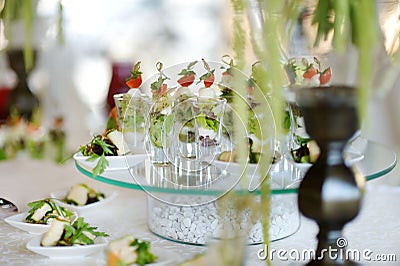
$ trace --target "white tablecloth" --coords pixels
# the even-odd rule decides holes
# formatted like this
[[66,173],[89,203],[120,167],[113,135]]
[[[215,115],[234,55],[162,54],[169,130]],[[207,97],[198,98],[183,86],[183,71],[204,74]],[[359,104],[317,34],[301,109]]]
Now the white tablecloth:
[[[160,238],[149,232],[146,222],[146,194],[142,191],[133,190],[114,186],[98,182],[82,175],[75,167],[72,161],[60,166],[48,161],[37,161],[26,159],[0,162],[0,196],[13,201],[18,205],[20,211],[27,210],[27,202],[47,197],[51,191],[63,190],[78,182],[84,182],[100,189],[118,191],[118,197],[100,208],[86,210],[82,215],[90,223],[110,234],[110,240],[131,232],[139,238],[151,241],[152,246],[165,250],[171,260],[160,265],[177,265],[181,262],[207,250],[205,247],[181,244]],[[372,251],[372,256],[379,254],[395,254],[397,262],[388,262],[387,265],[400,265],[400,193],[400,187],[388,187],[372,181],[368,183],[362,209],[357,218],[345,227],[344,235],[348,243],[348,248],[362,251],[368,249]],[[34,236],[13,227],[0,220],[0,265],[106,265],[105,253],[100,253],[85,258],[56,261],[34,253],[26,249],[25,245]],[[315,239],[318,229],[314,222],[302,217],[300,228],[297,233],[285,239],[271,243],[269,249],[290,251],[295,250],[315,249],[317,243]],[[257,257],[257,253],[264,245],[247,246],[246,265],[266,265]],[[304,264],[304,261],[284,261],[274,256],[273,265],[291,265]],[[377,265],[375,261],[370,265]]]

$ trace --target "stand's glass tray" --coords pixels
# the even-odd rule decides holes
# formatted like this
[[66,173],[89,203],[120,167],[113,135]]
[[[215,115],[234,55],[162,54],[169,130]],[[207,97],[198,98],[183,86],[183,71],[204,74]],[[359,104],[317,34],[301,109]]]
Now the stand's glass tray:
[[[171,166],[165,166],[155,167],[147,160],[146,160],[132,167],[124,169],[106,171],[102,174],[97,176],[93,176],[92,172],[78,161],[75,162],[77,169],[86,176],[102,182],[122,187],[156,193],[160,193],[207,196],[221,196],[233,189],[236,193],[248,194],[248,184],[244,184],[240,178],[228,173],[213,165],[209,165],[196,174],[184,172]],[[363,157],[352,165],[352,167],[357,167],[368,181],[374,179],[389,173],[395,166],[397,162],[396,154],[384,145],[360,137],[351,143],[352,147],[362,153]],[[279,194],[296,193],[301,180],[304,175],[304,168],[294,163],[285,157],[272,167],[270,173],[271,194]],[[253,191],[256,195],[260,195],[260,188]]]

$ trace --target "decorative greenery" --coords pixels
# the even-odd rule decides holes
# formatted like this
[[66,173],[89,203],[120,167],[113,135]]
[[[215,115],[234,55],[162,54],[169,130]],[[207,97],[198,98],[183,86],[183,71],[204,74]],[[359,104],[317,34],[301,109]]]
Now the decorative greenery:
[[[257,0],[245,3],[240,0],[231,0],[234,13],[233,20],[233,47],[238,67],[243,66],[246,35],[242,25],[245,10],[254,11],[254,7],[260,13],[254,15],[260,15],[263,21],[261,38],[256,38],[257,34],[252,34],[253,49],[260,66],[253,74],[262,94],[269,95],[270,103],[274,117],[278,135],[284,132],[284,118],[282,93],[285,77],[282,76],[284,65],[289,65],[281,49],[288,40],[292,28],[303,9],[309,2],[301,0]],[[378,37],[378,26],[374,0],[318,0],[312,14],[313,18],[312,23],[317,26],[317,34],[314,44],[318,45],[321,40],[326,40],[331,34],[333,38],[333,48],[340,52],[345,52],[351,42],[355,46],[358,52],[358,109],[360,117],[364,117],[366,112],[366,105],[369,98],[373,66],[373,53]],[[263,207],[263,224],[265,240],[265,244],[268,244],[268,227],[270,203],[270,188],[267,181],[261,186]],[[241,84],[236,82],[235,86],[240,90]],[[267,133],[268,129],[263,127],[262,132]]]
[[373,54],[379,38],[379,31],[377,14],[376,9],[376,2],[373,0],[354,0],[350,1],[342,0],[319,0],[314,13],[313,23],[318,26],[318,33],[315,42],[316,46],[322,38],[326,39],[329,33],[333,33],[333,46],[340,52],[344,52],[351,40],[358,52],[358,108],[358,112],[361,118],[366,117],[367,105],[371,89],[373,73],[374,59]]

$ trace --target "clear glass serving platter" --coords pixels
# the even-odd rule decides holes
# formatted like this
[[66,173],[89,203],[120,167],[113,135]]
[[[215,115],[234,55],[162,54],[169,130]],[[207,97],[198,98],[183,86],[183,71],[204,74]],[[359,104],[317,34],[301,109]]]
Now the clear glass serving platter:
[[[131,167],[127,164],[127,168],[118,170],[106,171],[102,175],[94,176],[91,171],[78,161],[75,162],[77,169],[83,174],[98,181],[122,187],[156,193],[168,193],[184,195],[219,196],[226,194],[228,191],[233,190],[238,193],[248,194],[248,183],[222,169],[211,164],[208,164],[195,173],[189,173],[185,171],[179,171],[174,165],[154,167],[148,160],[144,161]],[[359,137],[351,143],[352,148],[362,153],[362,158],[353,162],[352,167],[357,167],[366,178],[367,181],[375,179],[388,173],[394,168],[397,162],[396,154],[387,147],[379,143]],[[301,180],[307,168],[300,164],[297,164],[284,156],[277,164],[272,165],[270,173],[271,194],[279,194],[296,193]],[[260,196],[260,190],[256,189],[252,192]]]
[[[239,197],[251,194],[258,203],[261,198],[261,190],[257,185],[261,180],[250,166],[244,176],[239,170],[237,174],[228,166],[224,168],[222,164],[203,163],[197,166],[196,171],[183,171],[182,162],[165,166],[154,166],[147,160],[129,167],[128,162],[126,169],[105,171],[101,176],[93,176],[92,172],[76,160],[76,167],[83,174],[98,181],[114,185],[143,191],[147,193],[147,221],[149,229],[156,235],[170,240],[187,244],[203,245],[222,237],[237,237],[237,234],[245,236],[245,241],[249,244],[258,244],[263,243],[263,233],[260,213],[253,209],[248,208],[239,213],[235,211],[234,201],[226,203],[222,200],[230,192]],[[270,187],[270,200],[271,206],[269,224],[269,240],[274,241],[287,237],[295,233],[300,226],[300,215],[297,205],[297,190],[302,178],[310,165],[303,165],[295,163],[286,155],[270,168],[268,180]],[[397,161],[395,153],[381,144],[359,137],[350,143],[348,151],[354,151],[361,156],[349,156],[346,163],[352,167],[356,167],[366,176],[366,180],[371,180],[389,173],[395,166]]]

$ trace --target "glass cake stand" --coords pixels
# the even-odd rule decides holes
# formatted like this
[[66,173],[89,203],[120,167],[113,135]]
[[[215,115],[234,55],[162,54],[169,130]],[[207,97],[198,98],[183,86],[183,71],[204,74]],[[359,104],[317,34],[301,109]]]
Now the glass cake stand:
[[[247,237],[248,244],[259,244],[263,242],[262,225],[258,216],[254,219],[253,210],[245,210],[239,214],[233,211],[234,207],[222,200],[227,193],[242,196],[249,195],[249,181],[244,181],[239,176],[229,169],[229,165],[225,168],[220,165],[206,164],[194,173],[183,171],[173,165],[156,167],[146,159],[141,162],[131,166],[126,159],[126,168],[120,169],[108,169],[101,175],[93,176],[91,170],[79,161],[75,162],[77,169],[83,174],[98,181],[130,189],[141,190],[147,193],[147,208],[148,226],[151,231],[160,237],[188,244],[203,245],[213,239],[218,239],[222,237],[233,237],[234,233],[241,232]],[[297,189],[305,172],[310,165],[296,164],[285,154],[281,160],[271,167],[269,180],[271,191],[271,206],[269,228],[269,240],[274,241],[287,237],[295,233],[300,225],[300,215],[297,204]],[[347,163],[359,169],[364,175],[367,181],[375,179],[388,173],[395,167],[397,160],[395,153],[383,145],[358,136],[349,146],[349,153],[353,155],[348,157]],[[251,192],[255,196],[256,202],[260,200],[261,192],[258,188]],[[249,180],[259,182],[256,176]]]

